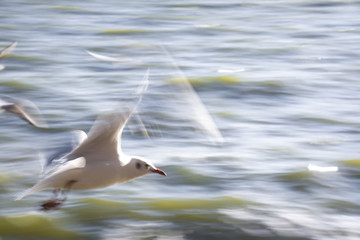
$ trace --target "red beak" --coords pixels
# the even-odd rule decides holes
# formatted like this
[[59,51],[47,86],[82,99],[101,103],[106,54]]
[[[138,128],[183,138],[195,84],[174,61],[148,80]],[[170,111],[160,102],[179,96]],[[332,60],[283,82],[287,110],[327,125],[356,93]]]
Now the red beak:
[[155,173],[159,173],[158,174],[166,176],[166,173],[160,169],[156,169],[151,172]]

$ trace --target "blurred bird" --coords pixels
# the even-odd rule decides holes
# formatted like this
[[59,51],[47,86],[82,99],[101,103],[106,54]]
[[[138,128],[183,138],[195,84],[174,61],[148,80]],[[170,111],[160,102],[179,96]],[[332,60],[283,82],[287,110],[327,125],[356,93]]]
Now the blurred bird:
[[[111,57],[103,55],[86,50],[87,53],[91,56],[98,60],[112,63],[113,67],[116,68],[123,69],[127,69],[132,68],[136,66],[139,66],[141,62],[128,58],[119,58]],[[139,114],[140,113],[134,112],[132,116],[133,122],[134,120],[141,129],[141,134],[144,136],[149,137],[148,131],[147,130]],[[130,130],[131,133],[134,134],[133,127],[130,127],[135,124],[133,124],[130,119],[127,126]]]
[[176,63],[174,59],[167,50],[164,45],[161,45],[162,50],[169,59],[171,63],[176,70],[179,76],[181,81],[177,81],[175,84],[182,90],[181,99],[185,102],[184,106],[186,106],[186,112],[191,113],[187,115],[193,122],[197,124],[199,130],[209,137],[210,142],[216,144],[224,143],[224,139],[220,131],[203,103],[195,90],[183,72]]
[[[182,111],[184,111],[185,115],[196,125],[196,129],[202,132],[206,136],[207,136],[210,143],[216,144],[220,144],[224,142],[224,139],[221,133],[216,124],[195,90],[183,72],[179,67],[169,52],[164,45],[156,45],[152,46],[158,48],[160,47],[162,51],[166,56],[170,63],[175,69],[177,74],[182,81],[178,81],[173,85],[176,85],[180,91],[178,91],[176,95],[184,104],[180,107],[183,107]],[[130,65],[133,66],[140,65],[141,62],[137,62],[132,59],[126,59],[111,57],[103,55],[89,51],[85,51],[90,55],[99,60],[112,63],[114,66],[118,67],[123,68]],[[140,117],[135,113],[137,123],[142,127],[142,131],[143,135],[149,137],[148,132]],[[153,135],[153,133],[149,132]]]
[[[13,43],[2,50],[0,52],[0,59],[4,58],[5,57],[17,46],[17,42],[13,42]],[[0,70],[3,70],[5,67],[6,66],[0,65]]]
[[[36,106],[35,104],[28,100],[19,99],[13,98],[11,98],[11,102],[7,102],[0,99],[0,113],[7,112],[11,113],[17,116],[32,125],[38,128],[44,128],[46,127],[46,123],[38,116],[40,116],[40,112]],[[30,114],[30,110],[38,113],[36,119],[35,116]],[[24,109],[27,108],[27,110]]]
[[[81,190],[106,187],[114,184],[126,182],[131,180],[151,173],[155,173],[166,176],[165,172],[155,167],[153,164],[141,157],[133,156],[129,156],[123,153],[120,145],[122,132],[129,119],[140,102],[148,84],[149,69],[144,78],[144,83],[138,92],[138,96],[135,104],[131,107],[101,115],[97,119],[87,135],[83,131],[78,131],[73,146],[73,150],[62,157],[48,161],[44,169],[44,177],[31,188],[18,196],[15,200],[19,200],[28,195],[49,188],[54,188],[54,197],[50,200],[45,202],[41,205],[44,210],[52,209],[57,207],[65,201],[67,193],[70,189]],[[57,196],[60,191],[63,196]]]
[[139,66],[143,63],[140,61],[136,60],[132,58],[126,58],[112,57],[103,55],[86,50],[87,53],[98,60],[106,62],[110,62],[113,66],[114,68],[123,69],[131,69]]

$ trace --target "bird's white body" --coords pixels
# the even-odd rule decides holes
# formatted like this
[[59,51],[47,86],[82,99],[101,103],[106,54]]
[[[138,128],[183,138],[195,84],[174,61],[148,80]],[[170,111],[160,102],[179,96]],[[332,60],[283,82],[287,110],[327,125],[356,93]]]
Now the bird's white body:
[[[91,156],[87,161],[86,157],[82,157],[69,161],[58,167],[58,169],[51,173],[41,180],[33,187],[24,193],[19,199],[29,194],[49,188],[56,188],[54,189],[65,188],[69,184],[71,184],[71,189],[81,190],[101,188],[120,183],[129,181],[138,176],[134,173],[129,160],[126,165],[125,163],[119,159],[107,160],[92,161]],[[129,157],[124,154],[122,160]]]

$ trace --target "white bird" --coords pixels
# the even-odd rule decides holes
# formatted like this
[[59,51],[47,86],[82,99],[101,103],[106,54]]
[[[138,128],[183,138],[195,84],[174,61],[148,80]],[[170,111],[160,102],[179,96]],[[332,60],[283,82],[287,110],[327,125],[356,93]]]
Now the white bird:
[[86,138],[86,133],[80,132],[78,139],[77,137],[78,144],[72,151],[61,158],[51,161],[48,165],[56,162],[56,166],[51,169],[45,168],[45,177],[43,178],[31,188],[27,190],[16,198],[17,201],[28,195],[45,189],[54,188],[55,198],[42,204],[43,209],[46,210],[56,207],[65,201],[67,195],[62,199],[57,198],[57,193],[62,189],[63,193],[67,193],[70,189],[78,190],[82,190],[107,187],[111,185],[130,181],[130,180],[152,173],[157,173],[166,176],[165,172],[155,167],[153,164],[141,157],[133,156],[129,156],[122,152],[121,147],[121,137],[124,127],[141,100],[143,94],[147,87],[147,82],[149,72],[148,70],[144,78],[146,84],[143,84],[142,88],[135,106],[119,112],[113,112],[99,116],[90,130]]

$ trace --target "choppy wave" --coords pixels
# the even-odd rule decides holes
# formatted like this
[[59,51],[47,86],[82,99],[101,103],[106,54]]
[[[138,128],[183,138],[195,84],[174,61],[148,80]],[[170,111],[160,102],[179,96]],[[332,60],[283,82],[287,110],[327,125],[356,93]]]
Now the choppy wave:
[[59,227],[59,222],[54,219],[48,217],[37,215],[32,215],[24,215],[4,216],[0,217],[0,235],[15,239],[17,238],[28,239],[74,239],[80,236],[75,232],[70,231],[63,228]]

